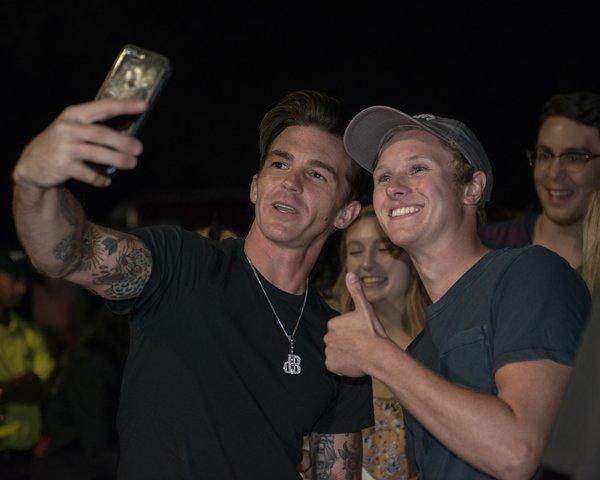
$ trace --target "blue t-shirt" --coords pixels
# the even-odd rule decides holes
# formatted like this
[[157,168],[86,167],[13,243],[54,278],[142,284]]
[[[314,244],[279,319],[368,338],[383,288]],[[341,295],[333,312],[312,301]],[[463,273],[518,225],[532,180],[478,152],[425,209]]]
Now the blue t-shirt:
[[[506,364],[531,360],[549,359],[562,364],[572,365],[590,305],[589,293],[582,279],[563,258],[542,246],[528,246],[522,248],[494,250],[488,253],[453,285],[442,298],[427,308],[427,326],[406,350],[428,368],[450,381],[482,393],[494,395],[498,393],[495,381],[495,372]],[[407,451],[410,462],[410,472],[420,472],[420,480],[489,479],[487,475],[475,469],[452,453],[407,412]]]

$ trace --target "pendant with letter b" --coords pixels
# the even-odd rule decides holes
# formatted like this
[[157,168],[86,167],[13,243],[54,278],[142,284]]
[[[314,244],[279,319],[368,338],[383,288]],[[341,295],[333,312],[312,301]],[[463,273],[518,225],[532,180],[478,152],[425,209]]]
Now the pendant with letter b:
[[293,354],[288,354],[288,360],[283,364],[283,369],[286,374],[295,375],[301,373],[301,368],[300,366],[301,360],[300,356]]

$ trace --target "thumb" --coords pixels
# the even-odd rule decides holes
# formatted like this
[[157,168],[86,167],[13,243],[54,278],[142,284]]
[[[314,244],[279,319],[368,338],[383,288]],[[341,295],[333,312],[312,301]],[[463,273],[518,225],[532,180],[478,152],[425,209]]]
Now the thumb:
[[360,279],[354,272],[348,272],[346,276],[346,286],[351,296],[355,306],[355,310],[364,312],[371,323],[376,333],[382,336],[387,336],[385,330],[379,321],[370,303],[365,297]]
[[362,285],[358,276],[353,272],[348,272],[345,279],[346,281],[346,286],[352,298],[356,310],[360,310],[368,312],[372,312],[372,307],[366,298],[363,291]]

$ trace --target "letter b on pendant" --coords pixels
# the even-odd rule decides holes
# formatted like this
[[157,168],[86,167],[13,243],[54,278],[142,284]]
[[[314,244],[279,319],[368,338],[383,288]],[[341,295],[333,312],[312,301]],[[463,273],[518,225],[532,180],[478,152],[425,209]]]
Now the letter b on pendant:
[[300,374],[301,370],[300,364],[301,360],[299,356],[294,354],[288,354],[288,361],[285,362],[283,367],[284,373],[292,375]]

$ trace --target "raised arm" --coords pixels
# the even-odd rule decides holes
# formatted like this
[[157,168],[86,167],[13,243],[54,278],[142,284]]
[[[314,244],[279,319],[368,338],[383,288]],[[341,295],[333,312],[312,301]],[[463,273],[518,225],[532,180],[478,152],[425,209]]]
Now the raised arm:
[[143,148],[139,140],[94,123],[119,115],[140,113],[147,107],[143,102],[103,100],[67,108],[50,126],[31,141],[24,149],[13,172],[14,188],[13,211],[18,235],[34,266],[47,276],[63,278],[83,286],[105,298],[112,299],[133,298],[139,294],[149,277],[151,269],[151,254],[136,237],[100,227],[88,221],[80,204],[62,185],[69,179],[79,180],[97,187],[104,187],[110,185],[110,179],[87,167],[85,160],[122,169],[133,169]]
[[312,467],[312,480],[360,480],[362,468],[362,439],[361,432],[354,433],[332,434],[313,433],[311,437]]

